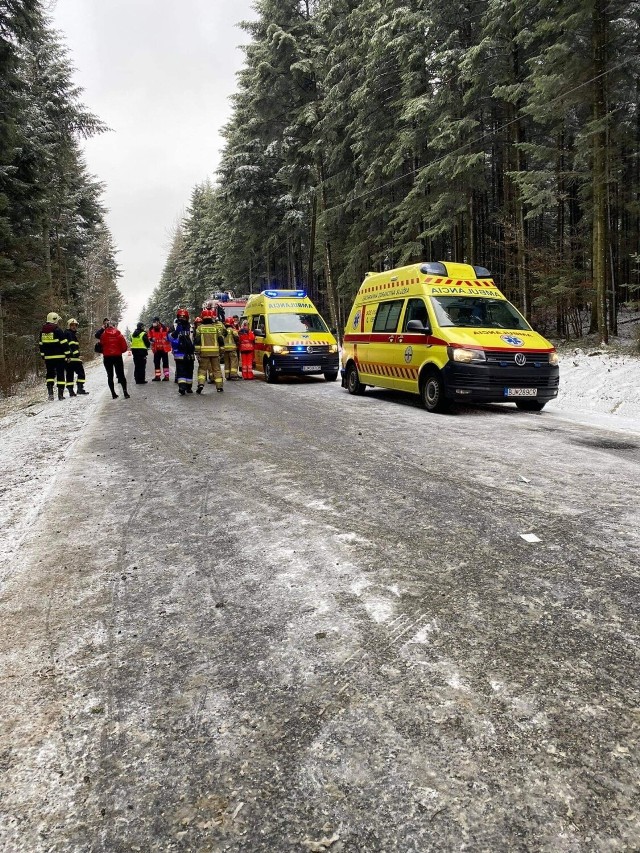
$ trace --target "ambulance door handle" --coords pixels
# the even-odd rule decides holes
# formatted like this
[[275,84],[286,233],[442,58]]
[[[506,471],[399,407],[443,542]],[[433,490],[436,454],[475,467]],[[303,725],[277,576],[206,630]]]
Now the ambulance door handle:
[[388,339],[390,343],[394,342],[394,335],[390,335]]
[[398,343],[402,343],[403,341],[403,335],[400,335],[398,338]]

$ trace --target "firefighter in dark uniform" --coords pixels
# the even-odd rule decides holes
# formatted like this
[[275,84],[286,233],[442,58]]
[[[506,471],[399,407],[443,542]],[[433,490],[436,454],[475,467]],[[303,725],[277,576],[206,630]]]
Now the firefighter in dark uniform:
[[54,384],[57,385],[58,399],[64,399],[64,391],[66,384],[65,371],[66,363],[70,353],[67,339],[65,334],[59,325],[60,317],[56,312],[50,312],[47,316],[47,321],[42,328],[40,335],[39,347],[40,355],[44,359],[46,368],[46,381],[49,401],[54,400]]
[[[78,321],[74,318],[70,318],[68,322],[68,327],[64,333],[67,339],[69,348],[69,358],[66,364],[66,384],[70,397],[77,395],[84,395],[90,393],[85,390],[85,372],[82,360],[80,354],[79,344],[77,335]],[[74,374],[76,377],[76,385],[77,389],[74,393]]]

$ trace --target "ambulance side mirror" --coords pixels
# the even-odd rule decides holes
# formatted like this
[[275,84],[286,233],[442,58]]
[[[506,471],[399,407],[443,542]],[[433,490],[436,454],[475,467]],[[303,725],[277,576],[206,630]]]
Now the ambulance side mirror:
[[419,333],[430,334],[430,328],[428,324],[425,326],[418,320],[408,320],[406,331]]
[[257,327],[254,331],[255,336],[258,337],[264,337],[265,335],[265,331],[262,327]]

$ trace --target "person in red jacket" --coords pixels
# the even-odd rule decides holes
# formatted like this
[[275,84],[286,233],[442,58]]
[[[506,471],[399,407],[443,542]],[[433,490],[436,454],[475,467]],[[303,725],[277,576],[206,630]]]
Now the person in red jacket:
[[108,379],[108,385],[111,391],[113,399],[117,399],[119,395],[115,392],[114,383],[114,369],[118,381],[122,388],[125,400],[131,398],[127,391],[127,382],[124,372],[123,355],[128,349],[127,341],[119,330],[109,321],[100,338],[102,348],[103,360]]
[[238,333],[242,372],[242,378],[247,380],[254,379],[253,368],[253,361],[255,345],[255,336],[253,331],[249,328],[247,318],[242,320]]
[[155,317],[151,326],[148,332],[148,336],[153,354],[155,373],[153,381],[170,381],[168,355],[171,351],[171,345],[168,340],[168,335],[169,329],[160,321],[159,317]]

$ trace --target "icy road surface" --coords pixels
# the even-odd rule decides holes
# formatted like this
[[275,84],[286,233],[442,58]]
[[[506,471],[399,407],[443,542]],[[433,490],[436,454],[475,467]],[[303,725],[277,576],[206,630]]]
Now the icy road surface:
[[[227,383],[225,393],[180,399],[172,382],[131,388],[131,401],[106,399],[102,370],[90,374],[91,398],[31,407],[4,419],[3,443],[14,451],[2,513],[5,557],[0,580],[0,849],[5,853],[183,851],[382,853],[417,851],[621,851],[639,849],[638,801],[640,428],[616,431],[496,406],[430,417],[409,397],[376,390],[357,398],[324,381]],[[42,454],[36,467],[18,458],[29,449]]]

